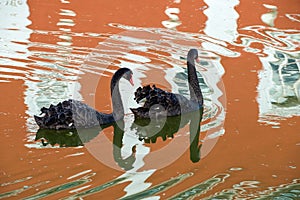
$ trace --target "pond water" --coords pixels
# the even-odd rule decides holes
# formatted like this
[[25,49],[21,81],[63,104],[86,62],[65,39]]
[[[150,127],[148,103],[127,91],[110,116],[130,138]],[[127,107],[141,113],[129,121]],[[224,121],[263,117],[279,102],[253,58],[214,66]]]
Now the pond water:
[[[263,2],[231,0],[221,2],[216,0],[192,1],[169,0],[165,1],[101,1],[91,0],[83,2],[64,0],[53,2],[30,0],[0,0],[0,77],[1,99],[0,107],[1,161],[0,199],[104,199],[300,199],[300,125],[300,29],[300,5],[298,1],[276,2],[269,0]],[[32,117],[40,113],[41,108],[71,98],[81,101],[100,111],[111,113],[110,80],[112,75],[119,67],[129,67],[134,73],[134,87],[121,81],[120,88],[126,114],[124,120],[107,127],[64,131],[40,130]],[[186,54],[190,48],[197,48],[201,62],[196,64],[198,78],[204,97],[204,113],[195,113],[158,121],[134,123],[134,117],[129,108],[139,106],[133,99],[135,89],[145,84],[154,84],[167,90],[189,97],[186,62]]]

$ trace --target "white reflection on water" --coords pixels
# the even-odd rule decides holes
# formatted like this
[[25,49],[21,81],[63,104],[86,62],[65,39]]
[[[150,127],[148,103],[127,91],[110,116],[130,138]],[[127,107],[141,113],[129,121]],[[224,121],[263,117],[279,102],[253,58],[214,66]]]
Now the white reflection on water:
[[206,26],[204,30],[204,31],[207,35],[217,39],[225,41],[230,42],[234,41],[238,35],[237,28],[237,20],[239,16],[239,15],[235,9],[235,5],[236,7],[239,3],[239,0],[227,0],[223,1],[215,0],[204,0],[204,1],[208,6],[208,8],[204,10],[204,13],[207,17]]
[[124,177],[127,179],[123,182],[130,182],[130,184],[124,188],[124,190],[126,193],[127,194],[122,197],[126,197],[142,191],[144,191],[149,188],[152,184],[149,182],[147,182],[147,179],[157,170],[146,170],[142,172],[135,172],[133,173],[128,171],[117,178],[121,178]]
[[288,14],[290,13],[286,14],[286,18],[287,17],[291,20],[293,21],[300,22],[300,14]]
[[271,11],[264,14],[261,16],[261,20],[266,24],[270,26],[274,26],[274,22],[277,17],[277,12],[278,14],[277,8],[276,6],[265,4],[263,4],[265,8],[266,7],[267,9],[271,9],[269,10]]
[[[28,5],[26,0],[21,1],[1,1],[0,12],[1,19],[6,19],[0,21],[0,40],[0,53],[3,59],[0,59],[1,69],[0,82],[8,82],[14,79],[20,79],[24,80],[24,84],[26,89],[24,93],[25,94],[24,101],[27,106],[26,114],[32,116],[39,113],[40,108],[59,101],[73,97],[77,99],[81,99],[79,92],[80,86],[77,80],[77,74],[79,71],[73,68],[67,68],[62,65],[67,63],[67,58],[71,53],[72,49],[66,47],[71,45],[70,41],[72,37],[67,33],[72,31],[62,28],[59,37],[66,42],[55,46],[50,44],[34,43],[29,40],[32,33],[43,34],[50,34],[47,32],[29,29],[26,27],[32,23],[28,18],[30,14]],[[27,126],[29,131],[35,130],[36,126],[31,116],[27,120]],[[48,49],[56,49],[55,53],[46,52],[35,50],[29,50],[30,47],[40,47]],[[74,16],[74,12],[64,9],[59,13],[63,16]],[[46,59],[50,61],[42,61],[39,59]],[[74,58],[76,55],[72,55]],[[61,34],[66,32],[66,34]],[[66,44],[65,46],[61,45]]]
[[215,52],[220,55],[223,55],[227,57],[236,57],[240,55],[240,53],[229,50],[226,46],[227,46],[226,42],[231,43],[236,39],[238,35],[237,26],[237,20],[239,15],[235,9],[235,6],[239,5],[239,0],[228,0],[224,1],[212,0],[205,0],[204,2],[207,4],[208,8],[204,10],[204,13],[207,17],[206,25],[204,29],[204,32],[206,35],[216,39],[223,44],[220,45],[214,41],[206,41],[201,44],[206,50],[210,51]]
[[[29,9],[26,1],[0,1],[0,53],[1,57],[0,62],[1,67],[0,82],[7,82],[11,79],[24,79],[23,74],[27,68],[26,63],[18,60],[11,60],[8,62],[7,58],[12,58],[12,55],[16,55],[17,58],[26,60],[29,54],[28,47],[20,43],[27,43],[30,35],[33,31],[25,27],[32,23],[28,18],[29,14]],[[18,70],[7,66],[7,65],[11,66],[18,67],[25,70]]]
[[[296,50],[297,46],[295,44],[300,44],[300,32],[295,30],[287,30],[269,29],[262,27],[259,28],[255,27],[249,28],[263,35],[268,35],[272,37],[273,44],[278,44],[270,46],[271,45],[266,44],[262,52],[267,56],[260,56],[259,58],[262,64],[263,69],[259,73],[259,83],[257,87],[258,93],[257,101],[259,106],[259,117],[258,121],[261,122],[276,125],[280,125],[280,119],[295,116],[300,116],[300,98],[299,94],[300,86],[299,88],[300,78],[300,52]],[[271,10],[271,11],[261,16],[263,22],[270,26],[274,26],[274,22],[277,16],[277,7],[275,6],[264,4],[265,7]],[[288,13],[287,16],[291,16]]]
[[299,88],[300,72],[300,60],[299,53],[287,53],[275,50],[271,48],[266,47],[264,52],[269,56],[265,57],[260,57],[260,61],[262,62],[263,69],[259,73],[258,95],[257,99],[259,107],[259,121],[277,125],[281,123],[278,119],[286,117],[296,116],[300,116]]
[[163,21],[162,20],[162,25],[167,28],[172,29],[176,28],[177,26],[181,25],[181,23],[179,19],[178,15],[180,12],[179,8],[168,8],[165,10],[165,14],[171,19]]
[[[72,44],[72,31],[71,27],[75,25],[72,18],[76,16],[76,12],[66,9],[60,9],[59,16],[61,17],[56,25],[59,27],[60,33],[57,37],[61,39],[57,44],[55,53],[35,52],[31,53],[55,62],[46,62],[36,61],[36,66],[42,66],[48,69],[47,70],[43,69],[43,70],[32,68],[30,78],[24,81],[26,86],[25,97],[25,103],[27,104],[28,110],[25,112],[30,116],[39,114],[42,107],[47,107],[51,104],[56,104],[64,100],[72,98],[79,100],[83,100],[80,91],[81,86],[78,80],[77,74],[80,74],[79,70],[63,67],[70,64],[70,57],[73,57],[72,53],[73,49],[71,46]],[[36,129],[35,123],[32,117],[29,117],[27,121],[28,130],[31,131]],[[64,19],[65,16],[71,17],[68,19]]]
[[[165,14],[170,18],[167,20],[162,21],[162,25],[166,28],[171,29],[176,29],[176,27],[181,25],[181,22],[178,16],[179,13],[180,15],[180,9],[176,7],[167,7],[165,11]],[[181,0],[174,0],[173,2],[174,4],[178,4],[181,3]]]

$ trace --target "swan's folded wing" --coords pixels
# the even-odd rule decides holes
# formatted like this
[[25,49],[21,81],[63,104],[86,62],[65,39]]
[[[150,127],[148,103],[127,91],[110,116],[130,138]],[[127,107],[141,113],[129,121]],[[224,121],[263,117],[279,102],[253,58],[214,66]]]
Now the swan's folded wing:
[[74,124],[76,128],[87,128],[91,127],[98,126],[101,124],[105,124],[109,123],[113,120],[113,116],[110,114],[101,113],[96,110],[88,105],[76,100],[72,100],[72,104],[71,106],[73,115],[72,117],[74,121]]

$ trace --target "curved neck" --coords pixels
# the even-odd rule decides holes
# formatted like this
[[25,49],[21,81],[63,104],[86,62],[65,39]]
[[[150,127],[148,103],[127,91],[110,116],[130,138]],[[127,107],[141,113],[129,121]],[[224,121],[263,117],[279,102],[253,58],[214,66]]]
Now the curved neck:
[[199,83],[196,72],[195,64],[194,60],[189,59],[187,62],[188,72],[188,78],[190,93],[191,100],[194,101],[198,102],[198,104],[203,105],[203,98],[202,93],[200,88]]
[[124,110],[122,101],[119,89],[119,84],[120,78],[119,78],[114,75],[112,78],[111,83],[111,96],[112,100],[113,112],[112,111],[113,116],[116,121],[122,119],[124,116]]

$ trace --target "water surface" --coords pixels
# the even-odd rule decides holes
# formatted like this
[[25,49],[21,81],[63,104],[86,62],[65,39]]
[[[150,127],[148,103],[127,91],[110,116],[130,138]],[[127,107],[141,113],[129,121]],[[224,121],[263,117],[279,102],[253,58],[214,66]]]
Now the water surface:
[[[0,198],[21,199],[39,199],[43,198],[58,199],[97,199],[102,198],[117,199],[270,199],[299,199],[299,152],[300,142],[299,129],[300,31],[300,5],[296,0],[285,2],[244,2],[232,0],[223,3],[213,0],[195,2],[185,1],[149,1],[137,2],[89,1],[84,3],[68,1],[51,2],[2,0],[0,4],[0,49],[1,125],[1,187]],[[134,71],[134,88],[121,83],[121,90],[126,112],[124,123],[99,129],[53,132],[38,131],[32,115],[39,114],[39,108],[70,98],[80,100],[103,112],[112,112],[109,85],[112,73],[120,67],[128,67]],[[171,119],[166,122],[167,126],[154,125],[147,127],[133,125],[134,118],[129,109],[138,105],[132,100],[134,89],[145,84],[155,84],[170,91],[189,96],[185,55],[190,48],[198,48],[201,62],[196,64],[198,77],[204,96],[205,104],[201,123],[199,115]],[[153,128],[165,128],[160,132]],[[151,135],[153,131],[160,134]]]

